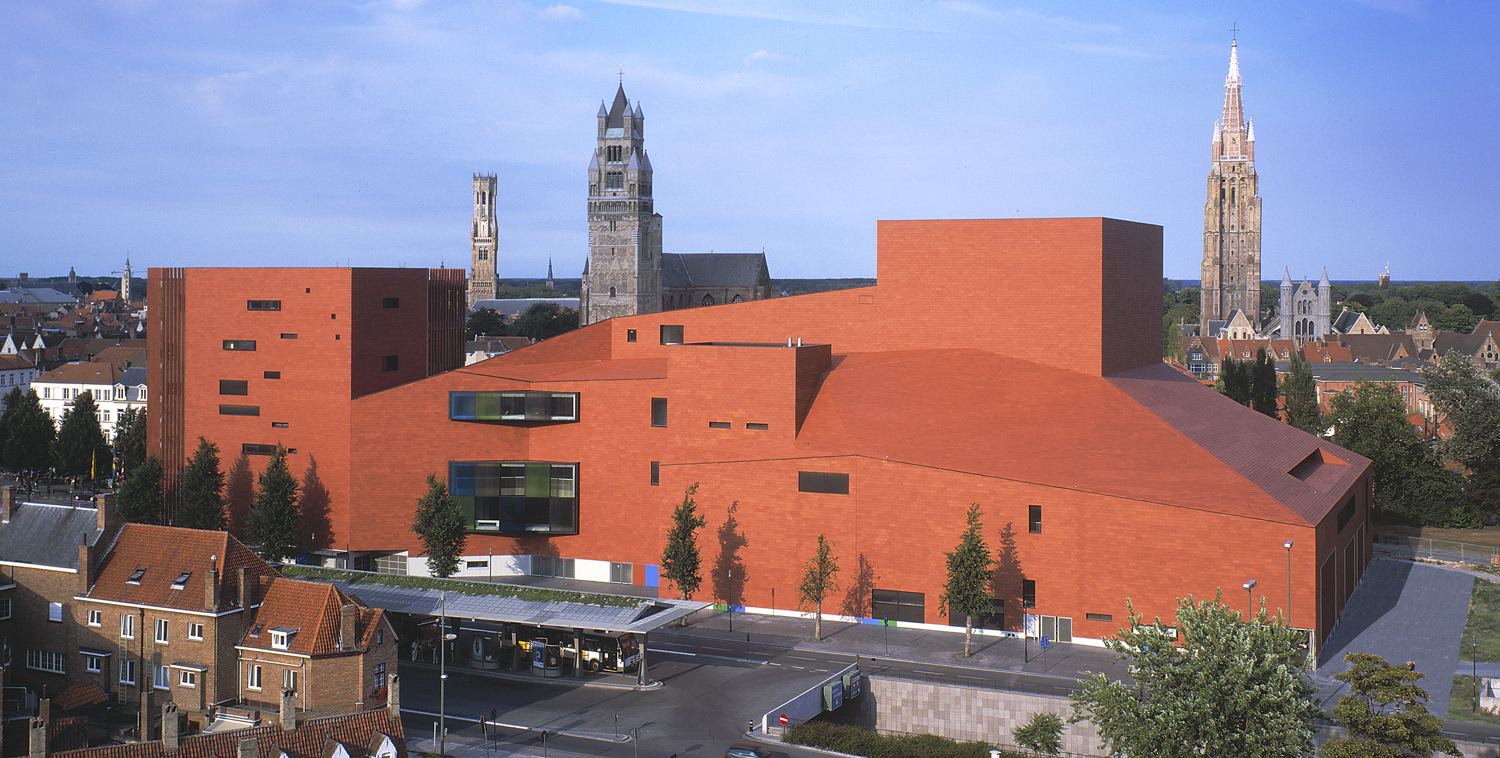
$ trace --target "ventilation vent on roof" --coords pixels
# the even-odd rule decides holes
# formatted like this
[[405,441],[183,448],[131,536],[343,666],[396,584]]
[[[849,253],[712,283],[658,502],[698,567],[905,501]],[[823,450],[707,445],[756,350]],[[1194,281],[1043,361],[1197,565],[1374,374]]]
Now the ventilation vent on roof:
[[136,584],[140,584],[146,570],[146,568],[137,567],[127,578],[127,583]]
[[1290,470],[1288,473],[1302,481],[1307,481],[1323,464],[1323,459],[1320,449],[1314,449],[1310,454]]
[[175,590],[181,590],[185,588],[186,584],[192,573],[191,571],[183,571],[172,583],[171,588]]

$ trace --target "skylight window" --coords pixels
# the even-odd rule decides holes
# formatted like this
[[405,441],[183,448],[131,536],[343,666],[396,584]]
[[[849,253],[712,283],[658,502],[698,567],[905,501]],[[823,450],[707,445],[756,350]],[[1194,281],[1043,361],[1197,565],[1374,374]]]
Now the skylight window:
[[171,588],[175,590],[180,590],[184,589],[186,584],[192,573],[191,571],[183,571],[172,583]]
[[127,583],[139,585],[147,569],[142,567],[137,567],[127,578]]

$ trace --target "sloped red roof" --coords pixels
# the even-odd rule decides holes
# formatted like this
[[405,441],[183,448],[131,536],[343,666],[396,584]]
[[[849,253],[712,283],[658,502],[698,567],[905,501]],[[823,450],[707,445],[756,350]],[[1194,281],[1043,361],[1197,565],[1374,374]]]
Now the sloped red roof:
[[[205,610],[205,582],[211,568],[219,567],[219,593],[221,610],[238,606],[238,568],[247,567],[251,577],[278,576],[276,570],[226,532],[140,524],[126,524],[99,568],[97,579],[87,594],[89,598],[138,605],[198,611]],[[172,589],[173,584],[185,572],[192,572],[181,589]],[[130,579],[138,569],[145,569],[135,582]]]
[[396,758],[409,758],[401,719],[384,708],[364,712],[304,721],[288,733],[278,724],[182,737],[177,752],[168,753],[160,740],[53,753],[54,758],[214,758],[235,758],[241,739],[256,739],[258,758],[276,758],[278,751],[285,752],[289,758],[320,758],[329,738],[342,743],[349,751],[351,758],[366,758],[377,733],[391,738],[396,750]]
[[529,382],[566,381],[593,381],[639,379],[658,379],[667,377],[666,358],[658,358],[563,362],[523,365],[513,365],[499,360],[502,356],[497,357],[463,368],[458,371],[497,378],[503,378]]
[[[342,592],[332,584],[276,577],[265,591],[253,626],[239,643],[243,646],[277,652],[314,656],[353,652],[366,649],[372,644],[375,631],[383,621],[383,610],[366,608],[357,599]],[[344,604],[356,604],[354,650],[340,650],[338,646],[342,614],[341,609]],[[276,628],[295,629],[285,650],[273,648],[271,631]]]

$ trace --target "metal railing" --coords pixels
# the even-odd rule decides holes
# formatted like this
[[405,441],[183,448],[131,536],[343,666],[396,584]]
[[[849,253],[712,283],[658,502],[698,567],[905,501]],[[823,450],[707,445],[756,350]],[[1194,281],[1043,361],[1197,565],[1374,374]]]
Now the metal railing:
[[1495,566],[1500,566],[1500,547],[1385,533],[1375,533],[1373,538],[1375,549],[1383,552],[1411,557]]

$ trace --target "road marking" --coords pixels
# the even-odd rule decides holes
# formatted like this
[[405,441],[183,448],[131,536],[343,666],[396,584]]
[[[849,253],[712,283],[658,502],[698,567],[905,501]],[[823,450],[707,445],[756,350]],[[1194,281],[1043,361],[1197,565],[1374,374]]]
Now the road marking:
[[697,653],[682,651],[669,650],[658,648],[647,648],[652,652],[664,653],[696,657]]
[[943,676],[943,674],[937,672],[933,672],[918,670],[913,670],[914,673],[935,676]]
[[789,655],[785,657],[792,659],[810,661],[814,661],[817,659],[812,658],[796,656],[791,656]]

